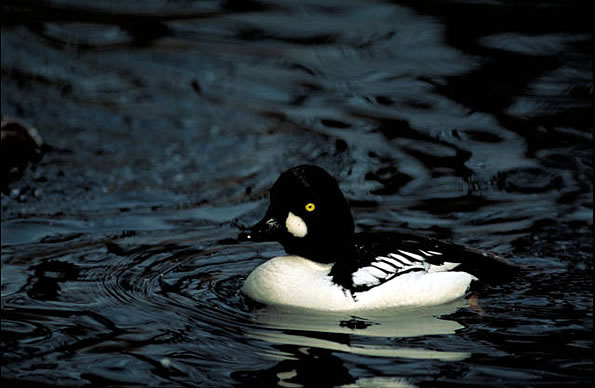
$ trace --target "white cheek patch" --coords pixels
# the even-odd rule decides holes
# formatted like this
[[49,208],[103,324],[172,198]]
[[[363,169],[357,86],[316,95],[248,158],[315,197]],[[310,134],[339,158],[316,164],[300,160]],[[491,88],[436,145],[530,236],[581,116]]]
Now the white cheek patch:
[[295,215],[291,212],[289,212],[285,224],[287,229],[293,236],[302,238],[306,236],[308,231],[307,226],[303,219]]

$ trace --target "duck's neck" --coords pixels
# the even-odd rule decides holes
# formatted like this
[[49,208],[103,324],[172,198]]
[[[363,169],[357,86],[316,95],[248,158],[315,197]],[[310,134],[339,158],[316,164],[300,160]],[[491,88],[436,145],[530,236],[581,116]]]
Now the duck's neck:
[[298,243],[294,243],[290,241],[282,243],[287,253],[301,256],[316,262],[327,264],[346,261],[350,261],[353,257],[354,249],[353,240],[351,236],[340,240],[327,239],[318,241],[314,240],[309,241],[308,244]]

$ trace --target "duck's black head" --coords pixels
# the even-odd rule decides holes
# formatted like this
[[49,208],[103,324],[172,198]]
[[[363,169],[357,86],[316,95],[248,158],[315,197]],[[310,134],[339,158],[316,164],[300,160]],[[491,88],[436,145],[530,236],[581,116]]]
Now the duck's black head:
[[336,261],[338,257],[345,254],[345,250],[351,246],[354,229],[354,224],[350,208],[335,179],[322,168],[311,165],[302,165],[290,169],[280,175],[270,191],[270,205],[263,219],[251,228],[249,232],[241,237],[245,239],[256,241],[277,241],[281,243],[288,254],[299,255],[319,262],[328,263]]

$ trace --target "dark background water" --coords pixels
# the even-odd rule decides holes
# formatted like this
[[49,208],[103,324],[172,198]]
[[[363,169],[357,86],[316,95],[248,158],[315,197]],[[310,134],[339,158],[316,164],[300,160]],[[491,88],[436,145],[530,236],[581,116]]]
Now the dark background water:
[[[593,271],[592,260],[592,29],[586,2],[471,2],[269,1],[53,1],[4,1],[2,5],[2,113],[37,127],[45,142],[41,162],[29,166],[18,179],[2,182],[2,383],[200,386],[303,384],[308,386],[488,385],[592,384]],[[359,230],[405,228],[421,234],[494,251],[528,268],[511,281],[482,288],[470,298],[437,308],[350,315],[312,313],[254,306],[237,291],[248,273],[267,258],[283,252],[277,244],[237,244],[239,227],[255,222],[265,211],[267,189],[282,170],[300,163],[320,164],[336,176],[351,203]]]

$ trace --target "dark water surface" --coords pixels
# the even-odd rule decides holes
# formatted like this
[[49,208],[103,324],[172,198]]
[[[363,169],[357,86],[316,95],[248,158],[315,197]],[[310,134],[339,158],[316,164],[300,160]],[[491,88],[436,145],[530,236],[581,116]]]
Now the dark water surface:
[[[384,386],[593,384],[592,149],[592,29],[586,6],[579,2],[431,2],[327,1],[111,1],[3,1],[2,32],[2,114],[17,117],[36,127],[46,142],[44,157],[2,192],[2,381],[60,385],[265,386]],[[239,227],[255,222],[265,212],[267,189],[282,170],[300,163],[320,164],[336,176],[352,205],[359,230],[405,228],[421,234],[494,251],[528,268],[511,281],[481,288],[470,297],[445,306],[355,314],[326,314],[254,306],[238,292],[250,270],[283,250],[276,244],[237,243]]]

